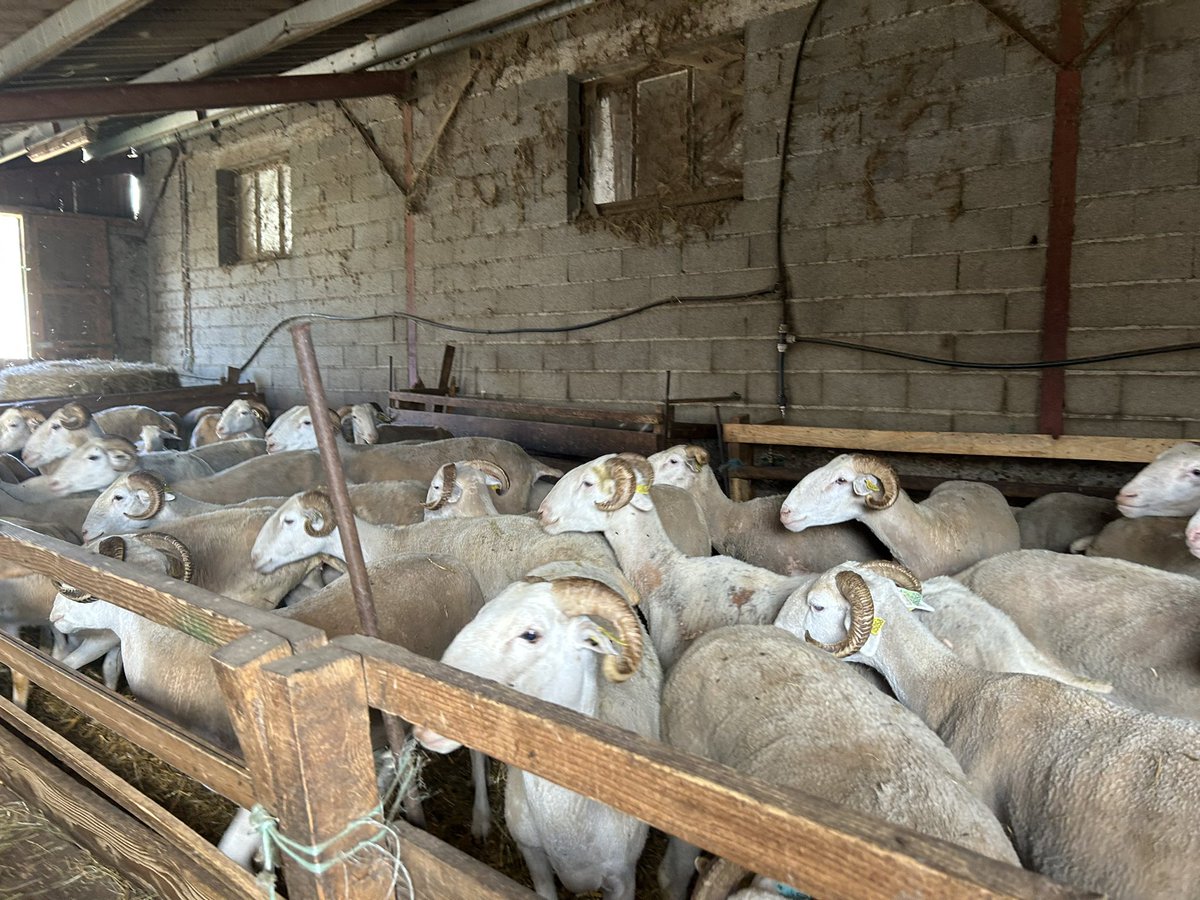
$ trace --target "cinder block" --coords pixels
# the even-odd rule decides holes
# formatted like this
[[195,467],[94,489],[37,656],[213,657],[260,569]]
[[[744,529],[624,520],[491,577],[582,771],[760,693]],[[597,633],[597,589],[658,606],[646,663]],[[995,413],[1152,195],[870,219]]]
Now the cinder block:
[[1123,380],[1120,376],[1106,375],[1098,375],[1082,370],[1068,370],[1065,379],[1065,410],[1068,415],[1116,415],[1122,408],[1121,392]]
[[1138,137],[1142,140],[1159,140],[1169,138],[1183,138],[1195,135],[1200,129],[1200,98],[1195,91],[1153,98],[1140,98],[1138,105],[1139,124]]
[[1162,416],[1197,419],[1196,398],[1200,389],[1200,377],[1193,375],[1180,375],[1161,373],[1153,375],[1128,375],[1123,379],[1120,412],[1126,416]]
[[520,384],[521,398],[559,401],[567,398],[568,383],[569,375],[565,373],[551,372],[533,372],[527,371],[521,373]]
[[622,259],[622,274],[627,277],[679,274],[682,270],[680,246],[672,244],[653,247],[628,248],[621,251]]
[[1000,375],[989,375],[967,374],[956,370],[931,375],[915,374],[908,376],[909,385],[908,402],[912,408],[917,409],[987,412],[998,412],[1002,409],[1004,378]]
[[569,257],[567,264],[567,279],[572,282],[587,282],[618,278],[622,275],[621,252],[617,250],[591,252]]
[[1076,283],[1098,283],[1118,281],[1152,280],[1189,277],[1192,273],[1193,238],[1188,235],[1153,237],[1139,240],[1081,243],[1076,246],[1072,267],[1072,275]]
[[682,271],[692,273],[704,273],[746,268],[749,261],[749,240],[744,237],[729,237],[721,239],[702,242],[693,242],[685,245],[682,252]]
[[969,252],[961,253],[958,286],[967,290],[993,290],[1013,288],[1030,288],[1040,286],[1044,279],[1045,255],[1042,247],[1024,247],[1004,250]]
[[1048,171],[1044,162],[1039,160],[991,167],[967,172],[964,179],[961,200],[965,209],[993,208],[1045,202],[1048,196],[1049,186]]
[[580,401],[621,399],[621,383],[622,375],[617,373],[571,372],[566,375],[567,382],[566,395],[570,400]]
[[822,405],[836,407],[856,406],[867,408],[881,407],[902,408],[907,404],[907,380],[892,373],[854,373],[836,372],[826,374],[823,380]]

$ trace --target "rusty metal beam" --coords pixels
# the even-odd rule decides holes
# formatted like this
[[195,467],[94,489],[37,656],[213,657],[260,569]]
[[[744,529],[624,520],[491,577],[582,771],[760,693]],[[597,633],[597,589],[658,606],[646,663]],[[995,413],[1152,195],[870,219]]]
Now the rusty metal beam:
[[24,123],[73,118],[138,115],[181,110],[214,109],[407,93],[409,83],[409,73],[396,71],[372,72],[321,75],[277,76],[176,83],[117,84],[113,85],[0,92],[0,124]]
[[[1075,227],[1076,193],[1082,90],[1082,72],[1077,68],[1062,67],[1056,72],[1055,109],[1051,152],[1050,203],[1047,235],[1045,291],[1042,334],[1042,353],[1045,360],[1066,359],[1070,320],[1071,266]],[[1065,403],[1065,371],[1058,368],[1044,370],[1040,384],[1039,431],[1055,436],[1063,434]],[[1057,54],[1063,60],[1075,60],[1084,50],[1083,0],[1060,0]]]

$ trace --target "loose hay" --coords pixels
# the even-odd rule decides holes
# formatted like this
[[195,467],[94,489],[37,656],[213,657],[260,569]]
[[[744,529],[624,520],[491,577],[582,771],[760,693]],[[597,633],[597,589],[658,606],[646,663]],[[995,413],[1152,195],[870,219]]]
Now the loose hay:
[[168,366],[149,363],[85,359],[33,362],[0,370],[0,402],[43,397],[61,397],[107,393],[129,393],[180,388],[178,373]]
[[5,790],[0,790],[0,857],[0,898],[52,898],[56,900],[94,900],[110,896],[116,900],[151,900],[153,895],[127,882],[119,873],[101,864],[86,850],[78,846],[66,833],[37,810]]

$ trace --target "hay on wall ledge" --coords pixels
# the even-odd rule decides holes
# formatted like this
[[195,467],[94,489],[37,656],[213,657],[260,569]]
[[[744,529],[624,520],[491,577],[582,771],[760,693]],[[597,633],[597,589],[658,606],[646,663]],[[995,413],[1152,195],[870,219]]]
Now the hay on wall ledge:
[[81,359],[73,360],[42,361],[19,365],[0,370],[0,402],[47,397],[65,397],[78,395],[128,393],[180,388],[179,376],[171,367],[159,364],[110,360]]

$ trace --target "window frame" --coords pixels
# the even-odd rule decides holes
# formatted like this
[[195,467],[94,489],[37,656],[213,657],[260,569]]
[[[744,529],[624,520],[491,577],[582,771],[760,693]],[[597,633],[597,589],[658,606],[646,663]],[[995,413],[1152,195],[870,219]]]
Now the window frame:
[[[231,266],[246,263],[264,263],[291,257],[295,245],[291,201],[291,168],[287,158],[276,158],[234,168],[217,169],[218,254],[220,266]],[[262,188],[262,175],[272,172],[275,176],[274,207],[269,218],[264,215],[264,192]],[[279,249],[264,249],[264,227],[273,218]],[[253,199],[253,210],[246,201],[247,195]]]
[[[744,172],[744,133],[745,109],[741,111],[743,126],[742,142],[743,152],[737,180],[709,187],[700,183],[703,175],[696,164],[695,73],[699,67],[685,61],[691,53],[716,44],[735,43],[741,51],[741,65],[745,66],[744,36],[740,33],[724,35],[682,48],[661,62],[627,62],[606,71],[575,78],[575,100],[577,104],[578,162],[575,168],[580,207],[591,215],[602,216],[665,207],[678,207],[743,198]],[[638,84],[680,72],[688,73],[687,144],[688,189],[684,192],[647,195],[596,203],[593,197],[594,174],[592,170],[592,128],[601,90],[606,87],[628,88],[636,104]],[[629,177],[632,192],[637,190],[638,160],[638,115],[636,105],[631,115],[631,128],[628,140],[628,151],[632,159]],[[741,96],[745,96],[744,69]]]

